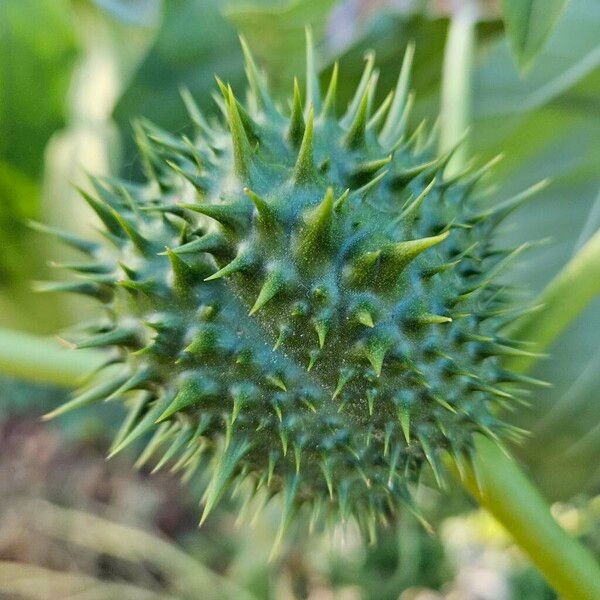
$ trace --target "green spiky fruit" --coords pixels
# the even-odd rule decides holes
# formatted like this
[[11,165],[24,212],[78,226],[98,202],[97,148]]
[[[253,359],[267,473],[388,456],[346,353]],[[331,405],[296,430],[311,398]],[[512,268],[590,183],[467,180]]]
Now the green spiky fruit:
[[422,127],[408,134],[410,48],[406,54],[396,90],[373,111],[376,76],[370,56],[355,95],[342,118],[336,114],[336,66],[324,98],[319,89],[309,44],[306,97],[303,102],[296,82],[288,111],[276,105],[244,44],[250,91],[244,105],[223,82],[218,102],[227,123],[207,121],[186,94],[186,100],[196,128],[194,139],[178,138],[149,125],[138,126],[138,140],[148,180],[143,186],[117,181],[94,181],[96,195],[82,195],[105,225],[101,244],[58,233],[65,241],[93,258],[91,263],[67,265],[80,274],[77,282],[51,286],[94,296],[104,304],[105,316],[78,347],[112,347],[110,370],[56,413],[111,398],[121,398],[130,410],[112,452],[149,435],[140,464],[159,454],[158,467],[168,463],[189,477],[200,467],[207,476],[204,516],[234,483],[245,482],[251,496],[259,489],[283,496],[282,530],[300,507],[307,505],[324,514],[354,517],[365,532],[372,535],[376,522],[410,502],[410,488],[427,463],[443,484],[443,454],[454,455],[460,467],[469,456],[473,433],[482,432],[496,439],[515,437],[515,430],[498,418],[498,408],[511,403],[521,379],[499,368],[500,357],[524,351],[497,333],[515,314],[509,291],[495,279],[516,253],[494,247],[494,227],[529,194],[487,208],[475,186],[486,169],[449,178],[444,173],[450,155],[435,156],[435,135],[426,135]]

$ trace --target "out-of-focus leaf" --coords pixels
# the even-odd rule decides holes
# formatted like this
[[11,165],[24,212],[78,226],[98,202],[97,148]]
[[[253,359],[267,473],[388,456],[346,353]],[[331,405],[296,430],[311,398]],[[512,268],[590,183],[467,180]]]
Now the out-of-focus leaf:
[[[584,437],[600,422],[600,404],[597,391],[600,385],[600,346],[598,340],[600,325],[600,299],[595,299],[576,317],[547,350],[549,358],[538,361],[532,373],[537,378],[551,383],[553,387],[536,390],[531,399],[532,406],[521,410],[510,418],[516,424],[533,432],[529,440],[516,453],[526,462],[533,477],[551,499],[566,499],[574,494],[596,489],[600,478],[597,464],[600,442],[576,456],[568,453],[574,440]],[[567,128],[561,127],[561,113],[551,118],[552,111],[545,110],[536,119],[536,129],[530,120],[526,121],[520,134],[507,146],[509,154],[514,151],[516,164],[522,158],[522,170],[513,165],[507,173],[515,181],[507,185],[507,192],[555,172],[556,180],[546,191],[516,214],[507,227],[502,238],[506,244],[550,236],[550,243],[540,248],[519,266],[518,281],[539,290],[568,262],[587,220],[588,212],[594,203],[600,181],[597,172],[590,172],[590,167],[600,154],[598,144],[599,128],[592,127],[589,119],[579,118],[576,126],[572,121]],[[520,156],[515,144],[516,140],[533,139],[537,127],[556,128],[557,137],[548,136],[543,147],[532,150],[533,156]],[[570,305],[570,289],[564,303],[568,312]],[[594,136],[596,140],[595,153],[593,142]]]
[[504,19],[507,32],[515,58],[521,70],[525,71],[530,67],[549,36],[568,0],[502,0]]
[[24,173],[34,177],[40,174],[45,139],[64,123],[66,93],[78,46],[73,29],[73,24],[68,0],[4,0],[0,5],[0,101],[0,155],[7,161],[21,168]]
[[[600,73],[598,35],[600,24],[600,5],[582,0],[572,0],[537,63],[525,78],[520,79],[512,66],[508,46],[502,41],[491,44],[475,74],[473,144],[475,151],[487,156],[502,150],[506,155],[496,172],[498,192],[491,201],[500,201],[544,178],[551,177],[551,186],[508,219],[500,234],[502,243],[508,246],[527,240],[549,238],[549,242],[525,258],[513,274],[514,280],[538,294],[571,259],[589,227],[590,215],[598,195],[600,154],[600,121],[597,117],[600,104]],[[550,357],[536,363],[532,375],[551,383],[552,387],[535,391],[531,398],[532,407],[520,410],[511,417],[514,423],[531,431],[533,435],[517,452],[546,494],[553,499],[566,499],[574,493],[596,489],[600,479],[596,458],[600,452],[600,437],[595,441],[588,436],[600,419],[600,407],[597,392],[600,386],[600,350],[597,333],[600,329],[600,299],[592,301],[548,349]],[[573,440],[586,437],[590,441],[576,453],[569,453]]]
[[[544,106],[531,111],[515,112],[508,114],[488,114],[478,113],[474,123],[472,140],[475,152],[488,156],[503,150],[505,157],[496,170],[499,194],[493,201],[499,201],[544,178],[550,178],[552,183],[540,198],[536,198],[510,218],[503,232],[506,242],[520,243],[526,239],[551,237],[551,243],[530,256],[532,261],[523,264],[522,281],[537,291],[541,290],[570,258],[590,210],[596,198],[600,182],[597,167],[600,157],[600,121],[596,117],[599,104],[600,66]],[[490,53],[480,70],[491,71],[501,68],[496,62],[498,54]],[[513,96],[515,104],[525,103],[527,92]],[[486,92],[478,85],[474,99],[476,105]],[[575,0],[571,8],[579,4],[580,0]]]
[[[515,214],[506,224],[501,234],[503,245],[518,244],[528,239],[550,238],[550,242],[534,252],[522,262],[514,277],[533,291],[541,291],[569,260],[588,218],[588,214],[595,201],[600,183],[597,166],[600,156],[600,123],[590,117],[582,107],[563,96],[561,100],[508,124],[498,117],[478,124],[477,146],[505,150],[506,158],[499,171],[501,182],[499,200],[547,176],[554,180],[545,191]],[[600,328],[600,302],[596,299],[575,319],[548,350],[550,358],[538,362],[532,375],[553,384],[551,388],[535,391],[531,408],[521,410],[511,418],[516,424],[532,431],[533,435],[518,451],[519,456],[526,461],[532,474],[549,497],[564,499],[577,492],[595,489],[600,475],[591,454],[584,460],[569,459],[566,452],[573,440],[585,435],[600,419],[600,404],[596,393],[600,382],[600,356],[597,332]],[[581,97],[588,85],[586,81],[574,88],[568,96]],[[594,87],[597,76],[589,76],[589,84]],[[558,419],[547,420],[552,413],[560,415]],[[487,131],[499,133],[498,137],[487,135]]]
[[536,393],[530,409],[520,413],[518,423],[532,431],[531,439],[518,450],[518,454],[528,465],[531,474],[550,498],[564,500],[576,495],[597,490],[600,482],[600,472],[598,461],[600,450],[600,437],[598,433],[600,421],[600,405],[598,391],[600,384],[600,349],[598,345],[598,326],[600,322],[600,302],[596,299],[549,349],[550,358],[536,365],[533,375],[553,383],[553,387]]
[[[113,13],[101,9],[91,0],[23,0],[8,0],[0,4],[0,176],[0,325],[50,332],[72,321],[82,300],[58,295],[49,296],[42,301],[30,289],[29,280],[51,277],[44,266],[48,258],[58,259],[64,252],[47,239],[43,242],[23,225],[27,218],[41,219],[71,229],[89,225],[89,218],[73,187],[72,182],[84,183],[85,171],[105,175],[119,155],[120,145],[116,129],[110,120],[115,101],[154,34],[153,27],[116,19]],[[53,277],[61,276],[54,270]]]
[[[426,116],[435,118],[435,111],[442,67],[442,58],[448,22],[441,20],[432,21],[420,16],[412,16],[408,18],[398,14],[382,11],[364,24],[360,35],[356,37],[340,57],[338,46],[326,39],[321,51],[327,54],[327,62],[340,61],[340,78],[338,82],[339,110],[343,111],[355,90],[364,66],[364,54],[371,50],[376,54],[376,66],[379,72],[377,99],[381,101],[396,84],[403,55],[408,44],[414,41],[415,49],[411,82],[416,97],[414,122]],[[329,68],[324,78],[328,82]]]
[[75,33],[69,0],[4,0],[0,5],[0,321],[13,326],[40,327],[56,307],[53,299],[41,304],[32,294],[26,278],[40,269],[43,257],[36,253],[37,248],[27,236],[23,220],[38,214],[41,198],[40,179],[42,174],[45,146],[52,134],[65,123],[67,111],[67,93],[71,75],[79,47]]
[[36,211],[39,194],[39,187],[34,179],[12,164],[0,158],[0,201],[2,205],[0,212],[0,238],[2,246],[2,257],[0,261],[0,280],[12,274],[18,273],[23,264],[21,240],[24,232],[24,223],[25,219],[34,217]]
[[170,0],[164,3],[164,17],[155,41],[125,90],[116,107],[114,114],[116,120],[125,133],[124,140],[126,147],[124,170],[126,175],[134,175],[131,159],[134,155],[130,125],[134,117],[143,116],[172,131],[179,131],[191,122],[178,92],[181,85],[189,88],[196,101],[202,109],[213,110],[214,104],[210,93],[216,89],[214,74],[238,87],[243,77],[242,55],[235,29],[219,12],[217,0]]
[[[541,309],[532,312],[515,322],[507,333],[515,337],[532,343],[537,351],[544,350],[593,299],[600,294],[600,229],[557,275],[541,294],[536,298],[535,305],[541,305]],[[514,357],[507,362],[507,368],[524,372],[533,361],[533,357]]]
[[251,46],[266,67],[276,88],[290,81],[292,76],[302,72],[301,66],[304,59],[304,29],[309,24],[313,29],[317,41],[325,28],[327,18],[337,0],[264,0],[223,0],[222,11],[247,38]]
[[552,35],[549,43],[541,52],[535,65],[524,78],[513,68],[508,42],[504,39],[494,43],[487,51],[483,64],[475,73],[474,84],[474,117],[479,118],[496,115],[523,113],[540,107],[562,94],[600,66],[600,3],[586,0],[572,0]]
[[600,192],[599,192],[594,203],[593,204],[590,209],[574,247],[574,254],[579,250],[594,233],[596,231],[600,228]]
[[0,255],[0,278],[5,285],[18,274],[18,266],[26,263],[27,249],[21,244],[23,230],[19,219],[35,214],[40,198],[38,182],[41,172],[45,144],[54,131],[64,124],[66,109],[65,101],[69,80],[77,52],[77,43],[74,33],[68,0],[4,0],[0,5],[0,240],[3,249]]

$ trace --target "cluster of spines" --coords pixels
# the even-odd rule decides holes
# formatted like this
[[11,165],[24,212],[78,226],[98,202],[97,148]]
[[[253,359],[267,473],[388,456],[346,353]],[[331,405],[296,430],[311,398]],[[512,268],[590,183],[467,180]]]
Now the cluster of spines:
[[[334,67],[325,99],[321,99],[310,43],[307,54],[307,96],[304,109],[296,82],[289,120],[285,120],[271,98],[247,47],[243,42],[249,80],[260,119],[239,104],[230,87],[218,82],[223,96],[219,103],[229,125],[229,137],[206,121],[187,93],[184,98],[200,134],[199,141],[180,140],[149,125],[138,128],[138,141],[150,183],[148,192],[117,182],[95,183],[96,197],[81,193],[106,227],[104,234],[117,248],[117,261],[98,244],[40,225],[36,226],[97,260],[60,265],[81,274],[81,282],[48,285],[44,289],[71,291],[93,296],[114,310],[113,298],[118,287],[136,298],[136,309],[115,322],[101,322],[94,336],[80,343],[79,347],[119,347],[108,363],[123,361],[132,367],[88,389],[53,414],[136,391],[128,417],[114,443],[113,454],[144,434],[155,432],[137,464],[145,464],[162,445],[164,453],[155,468],[172,462],[172,469],[191,477],[205,454],[213,456],[212,477],[206,491],[204,519],[234,479],[253,481],[250,497],[260,489],[283,492],[283,530],[302,499],[320,505],[322,487],[343,517],[353,514],[368,535],[397,501],[409,501],[405,481],[414,479],[421,457],[430,464],[438,483],[444,482],[439,450],[452,452],[461,470],[470,432],[478,430],[497,438],[521,433],[486,413],[465,436],[446,436],[444,420],[435,417],[415,427],[409,404],[393,400],[395,416],[379,432],[371,427],[360,435],[366,450],[350,446],[357,434],[346,429],[366,423],[377,413],[384,360],[395,342],[377,331],[377,309],[364,299],[352,306],[349,319],[368,332],[361,349],[372,370],[342,364],[329,383],[328,400],[320,391],[296,394],[298,406],[288,407],[290,393],[302,377],[286,381],[286,374],[259,363],[263,381],[244,381],[230,390],[231,404],[204,412],[195,408],[222,393],[206,373],[176,382],[179,365],[210,364],[211,354],[225,356],[241,369],[255,361],[250,347],[237,352],[232,328],[211,321],[224,292],[216,288],[199,300],[197,290],[219,279],[240,287],[234,276],[255,272],[261,258],[248,247],[232,252],[233,243],[251,230],[261,239],[261,233],[290,242],[290,218],[283,219],[253,183],[262,181],[255,171],[272,167],[258,156],[274,130],[284,133],[279,143],[293,160],[286,168],[292,190],[321,187],[333,165],[315,158],[315,123],[333,119],[338,68]],[[294,241],[295,266],[308,273],[321,252],[327,265],[339,221],[347,228],[353,211],[365,211],[364,204],[416,184],[418,192],[405,197],[392,222],[398,229],[409,229],[422,212],[424,202],[435,189],[442,194],[455,184],[466,197],[486,170],[448,180],[442,174],[450,155],[415,162],[414,157],[430,155],[434,138],[425,139],[422,126],[409,138],[404,134],[411,102],[408,81],[412,51],[407,51],[396,91],[372,114],[376,76],[370,56],[353,101],[337,126],[343,129],[340,145],[351,168],[332,184],[291,223],[302,235]],[[424,252],[445,242],[453,228],[467,231],[484,223],[487,233],[536,190],[531,190],[493,209],[461,214],[462,222],[445,222],[439,231],[414,239],[391,240],[376,249],[368,248],[351,257],[343,277],[352,290],[368,288],[373,280],[393,281]],[[444,313],[422,311],[409,317],[417,326],[434,327],[462,319],[493,320],[497,329],[512,310],[492,281],[521,249],[500,258],[486,276],[465,266],[461,290]],[[331,289],[316,284],[308,295],[284,306],[292,319],[310,317],[316,336],[303,369],[312,372],[329,337],[341,334],[332,325]],[[453,376],[470,378],[468,390],[485,394],[501,404],[515,400],[500,384],[536,383],[495,368],[493,381],[483,381],[438,348],[435,352]],[[253,299],[244,298],[247,314],[255,319],[294,284],[288,268],[269,268],[260,284],[252,286]],[[311,423],[325,420],[334,434],[323,442],[319,460],[307,470],[323,474],[319,485],[302,477],[302,457],[314,440],[294,424],[302,410],[315,416]],[[478,361],[493,356],[528,352],[509,339],[457,330]],[[481,260],[492,257],[495,251],[487,249],[477,255],[470,246],[441,262],[418,263],[420,277],[426,279],[459,269],[464,258]],[[341,398],[355,384],[358,370],[364,373],[365,416],[356,423],[336,420],[335,413],[343,413],[353,397]],[[370,492],[376,478],[360,464],[374,443],[381,450],[385,476],[388,499]],[[221,162],[229,144],[233,175],[240,184],[237,200],[213,201],[226,169]],[[276,430],[282,448],[258,459],[252,456],[253,438]],[[275,327],[272,349],[294,351],[293,322],[286,320]],[[470,315],[456,308],[486,291],[486,309]],[[354,464],[354,474],[344,480],[335,472],[337,452]],[[412,381],[431,391],[432,385],[414,362],[410,363]],[[452,402],[432,392],[431,396],[448,414],[460,411]],[[192,317],[202,323],[191,340],[185,338],[186,319]],[[200,196],[180,200],[182,176]],[[260,409],[251,421],[253,432],[238,427],[239,418]],[[438,439],[427,431],[433,427],[449,440],[441,449],[432,445]],[[366,490],[353,497],[350,482],[359,479]],[[197,213],[220,224],[208,228],[196,218]],[[408,164],[393,162],[393,155],[406,155]],[[327,305],[331,308],[315,313],[311,306]],[[262,411],[270,403],[276,420]],[[256,399],[269,390],[267,403]],[[324,426],[320,423],[316,435],[323,437]],[[334,405],[333,417],[323,406]],[[418,454],[410,454],[417,439]]]

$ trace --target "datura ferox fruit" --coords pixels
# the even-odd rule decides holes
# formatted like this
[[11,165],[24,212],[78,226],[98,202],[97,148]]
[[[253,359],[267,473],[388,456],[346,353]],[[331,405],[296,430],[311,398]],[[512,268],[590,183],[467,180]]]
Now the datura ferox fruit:
[[304,506],[320,520],[353,517],[367,536],[373,536],[378,522],[391,518],[403,504],[414,511],[410,489],[425,469],[443,486],[443,457],[453,457],[459,468],[468,467],[475,432],[501,441],[519,436],[521,432],[499,418],[499,410],[517,401],[526,378],[501,369],[501,357],[525,352],[519,343],[501,336],[500,330],[520,313],[510,291],[496,278],[523,247],[507,250],[494,244],[494,230],[533,190],[491,207],[478,182],[489,166],[448,176],[446,167],[453,153],[437,154],[435,134],[421,126],[409,132],[411,47],[406,51],[397,86],[377,108],[373,107],[377,74],[370,54],[355,94],[342,117],[336,107],[337,65],[323,95],[315,72],[312,45],[308,43],[305,99],[296,81],[289,106],[279,106],[272,97],[243,39],[249,89],[246,102],[240,103],[229,86],[218,80],[221,120],[207,121],[187,92],[183,94],[194,126],[193,136],[179,138],[145,122],[137,126],[137,140],[147,180],[141,185],[114,179],[93,179],[94,194],[81,193],[103,224],[101,241],[90,241],[38,224],[90,258],[89,262],[63,265],[77,273],[78,280],[45,287],[97,297],[104,307],[102,318],[85,328],[85,337],[75,341],[79,348],[107,347],[107,364],[79,394],[52,414],[114,398],[121,399],[129,412],[113,446],[113,454],[140,438],[147,441],[138,464],[154,459],[158,468],[168,464],[187,479],[200,470],[205,480],[203,520],[225,492],[241,488],[250,499],[260,490],[266,499],[282,495],[282,531]]

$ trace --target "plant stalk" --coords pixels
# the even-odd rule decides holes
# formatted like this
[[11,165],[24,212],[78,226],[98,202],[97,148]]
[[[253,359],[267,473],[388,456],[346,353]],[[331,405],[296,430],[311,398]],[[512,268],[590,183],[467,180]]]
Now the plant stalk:
[[4,374],[25,380],[68,387],[75,387],[91,372],[103,363],[105,356],[100,352],[88,350],[72,350],[62,347],[56,339],[42,337],[31,334],[0,328],[0,372]]
[[[471,93],[472,88],[471,79],[476,43],[477,8],[473,2],[467,1],[457,8],[450,22],[445,47],[441,88],[439,153],[442,154],[452,150],[465,134],[470,124],[472,98]],[[455,151],[446,169],[446,175],[451,176],[460,171],[465,162],[467,154],[467,146],[464,142]]]
[[514,461],[506,456],[492,440],[480,435],[475,441],[476,452],[475,467],[476,476],[468,471],[463,483],[478,502],[500,522],[543,574],[550,585],[566,600],[600,600],[600,568],[591,553],[563,529],[554,519],[543,498]]

